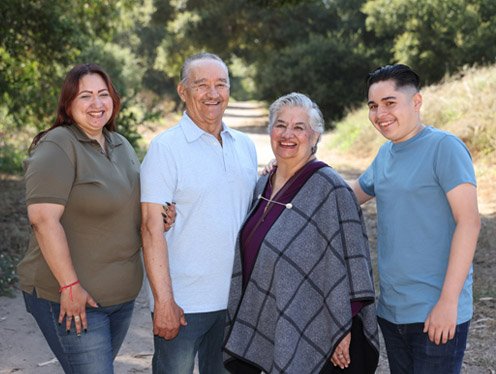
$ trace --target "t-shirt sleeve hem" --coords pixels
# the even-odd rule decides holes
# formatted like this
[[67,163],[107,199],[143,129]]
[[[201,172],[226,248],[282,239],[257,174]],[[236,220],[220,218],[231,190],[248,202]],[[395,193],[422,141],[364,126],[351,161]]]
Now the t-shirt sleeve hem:
[[364,193],[365,193],[370,196],[375,196],[373,189],[367,187],[365,182],[363,180],[361,175],[358,179],[359,184]]
[[467,183],[472,185],[477,188],[477,184],[475,180],[469,179],[461,179],[452,182],[446,185],[445,189],[445,193],[447,193],[449,192],[460,185],[465,184]]
[[64,199],[55,197],[32,197],[26,200],[26,205],[28,205],[40,203],[50,203],[57,204],[65,206],[68,200]]
[[167,202],[171,203],[172,202],[171,199],[163,198],[154,198],[146,197],[142,197],[141,196],[140,203],[147,203],[164,205]]

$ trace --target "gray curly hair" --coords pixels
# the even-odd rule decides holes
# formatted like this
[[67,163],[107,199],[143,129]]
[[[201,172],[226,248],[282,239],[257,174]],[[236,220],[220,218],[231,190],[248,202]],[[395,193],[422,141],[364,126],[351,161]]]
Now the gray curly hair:
[[284,107],[299,107],[307,110],[309,117],[310,126],[315,132],[319,133],[319,140],[321,135],[324,131],[324,121],[322,113],[316,103],[312,101],[309,97],[303,94],[295,92],[290,93],[279,98],[272,103],[269,108],[269,122],[268,129],[270,134],[279,114]]

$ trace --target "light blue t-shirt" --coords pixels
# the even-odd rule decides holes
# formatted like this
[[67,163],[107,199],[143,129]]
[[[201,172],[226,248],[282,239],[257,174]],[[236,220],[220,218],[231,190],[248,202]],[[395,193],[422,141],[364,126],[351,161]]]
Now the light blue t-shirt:
[[[177,216],[174,226],[165,234],[168,246],[169,264],[175,302],[187,313],[200,313],[226,309],[234,256],[235,244],[238,232],[249,208],[257,178],[257,160],[255,145],[245,134],[224,125],[221,132],[222,144],[212,135],[199,128],[185,113],[178,125],[160,134],[153,139],[141,167],[141,202],[159,203],[175,201]],[[149,295],[150,307],[153,312],[154,301],[149,285],[145,282]]]
[[[398,143],[387,142],[382,146],[372,164],[359,178],[360,186],[365,193],[376,197],[378,226],[377,231],[378,263],[380,283],[380,293],[378,307],[378,316],[396,324],[414,323],[423,323],[439,298],[447,268],[451,242],[455,227],[455,222],[446,195],[453,188],[464,183],[476,184],[475,175],[469,151],[460,139],[449,133],[430,127],[426,127],[414,137],[404,142]],[[472,316],[472,267],[459,298],[457,323],[467,322]]]

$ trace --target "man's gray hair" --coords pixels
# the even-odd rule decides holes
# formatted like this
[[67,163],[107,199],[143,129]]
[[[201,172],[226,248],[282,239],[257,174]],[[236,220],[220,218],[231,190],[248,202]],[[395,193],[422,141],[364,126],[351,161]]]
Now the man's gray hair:
[[[223,60],[218,56],[212,53],[204,52],[200,52],[202,53],[195,54],[187,58],[184,62],[182,66],[180,75],[181,83],[186,83],[190,72],[191,64],[195,61],[206,59],[214,60],[220,62],[225,68],[228,73],[229,71],[227,66]],[[229,80],[229,73],[228,78]]]
[[324,133],[324,121],[322,113],[319,108],[318,105],[305,95],[297,92],[293,92],[279,98],[272,103],[269,108],[269,125],[268,129],[270,133],[277,118],[277,117],[283,108],[288,107],[297,107],[306,109],[309,116],[310,127],[316,132],[320,134]]

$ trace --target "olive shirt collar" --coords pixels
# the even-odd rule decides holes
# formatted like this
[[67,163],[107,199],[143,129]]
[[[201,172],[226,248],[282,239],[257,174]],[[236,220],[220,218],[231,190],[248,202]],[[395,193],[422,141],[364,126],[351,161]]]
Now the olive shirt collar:
[[[103,128],[103,134],[107,143],[107,146],[112,149],[123,144],[122,139],[113,132],[108,131],[106,128]],[[80,129],[77,125],[70,125],[66,127],[74,134],[74,136],[81,142],[92,143],[97,141],[88,137],[84,131]]]

